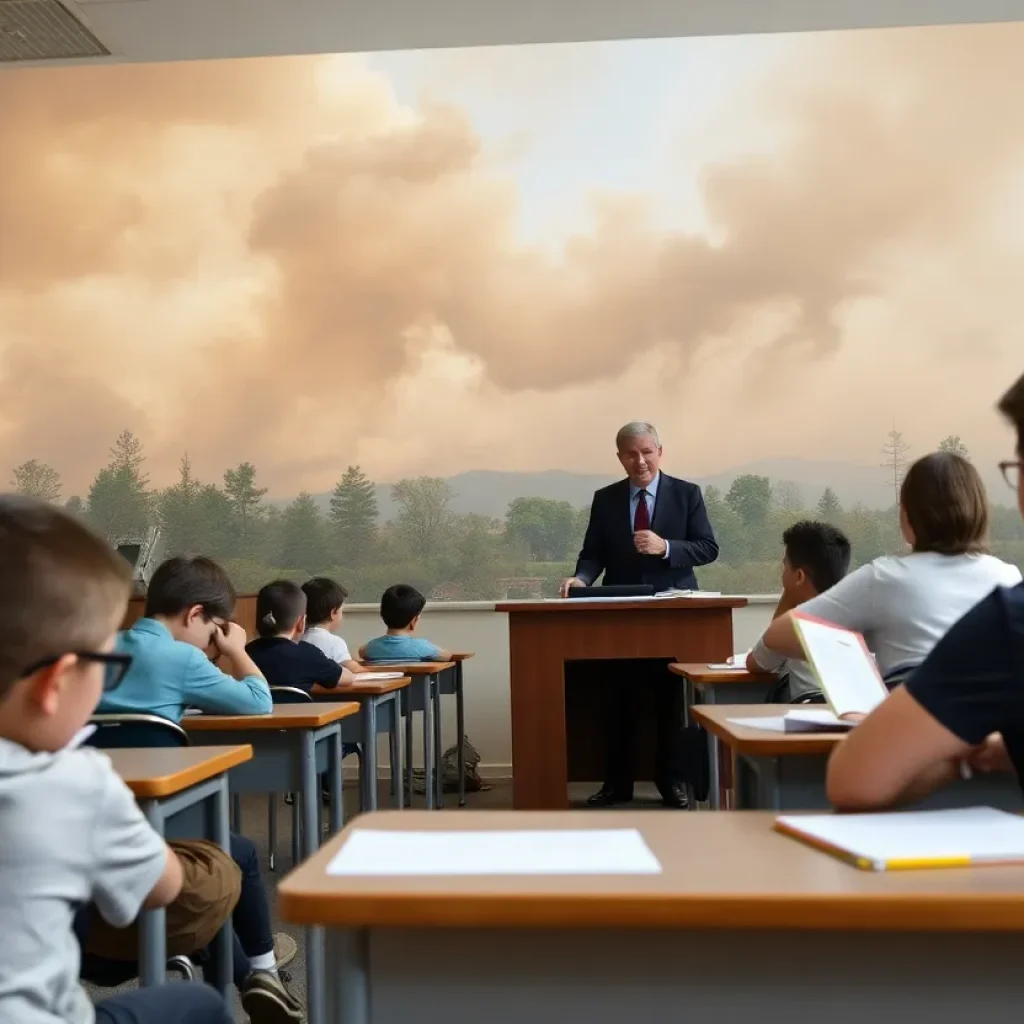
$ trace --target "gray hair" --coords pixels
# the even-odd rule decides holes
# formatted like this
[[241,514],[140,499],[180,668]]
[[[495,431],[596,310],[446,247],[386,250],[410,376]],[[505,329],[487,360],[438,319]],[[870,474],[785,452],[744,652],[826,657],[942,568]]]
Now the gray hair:
[[657,446],[662,446],[656,427],[652,424],[644,421],[633,421],[623,426],[616,434],[616,450],[622,450],[624,442],[643,437],[651,437]]

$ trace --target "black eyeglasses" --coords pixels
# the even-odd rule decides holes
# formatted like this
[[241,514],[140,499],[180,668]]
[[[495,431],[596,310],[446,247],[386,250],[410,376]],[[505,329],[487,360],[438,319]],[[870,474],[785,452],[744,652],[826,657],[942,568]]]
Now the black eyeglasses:
[[998,464],[1004,479],[1009,487],[1013,489],[1018,488],[1022,464],[1023,460],[1013,460],[1003,461]]
[[35,663],[23,671],[20,678],[24,678],[54,664],[67,654],[72,654],[80,660],[98,663],[105,666],[103,689],[105,693],[114,689],[122,682],[132,663],[132,656],[124,653],[111,652],[73,651],[52,656]]

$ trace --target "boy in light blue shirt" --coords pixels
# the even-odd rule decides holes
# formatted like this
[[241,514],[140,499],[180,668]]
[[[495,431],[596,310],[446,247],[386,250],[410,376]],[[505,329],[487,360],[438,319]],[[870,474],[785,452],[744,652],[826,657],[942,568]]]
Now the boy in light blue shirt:
[[360,651],[361,659],[369,662],[382,663],[403,663],[421,661],[450,661],[450,653],[440,648],[428,640],[414,635],[426,602],[422,594],[412,586],[401,584],[387,588],[381,600],[380,613],[387,628],[387,634],[369,641]]
[[[117,690],[104,696],[98,710],[102,713],[150,713],[180,723],[185,708],[191,706],[212,714],[269,714],[273,708],[268,682],[245,650],[246,635],[242,627],[229,621],[234,609],[235,593],[221,567],[207,558],[171,558],[158,568],[148,588],[144,617],[118,636],[117,650],[132,657],[131,668]],[[206,651],[216,651],[230,665],[230,675],[209,660]]]

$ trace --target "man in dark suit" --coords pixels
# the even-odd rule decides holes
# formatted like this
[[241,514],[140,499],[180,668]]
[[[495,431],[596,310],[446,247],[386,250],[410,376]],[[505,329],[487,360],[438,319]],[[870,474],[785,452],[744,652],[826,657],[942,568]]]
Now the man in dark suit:
[[[698,589],[693,568],[713,562],[719,553],[699,486],[661,473],[662,448],[654,425],[635,421],[623,427],[616,436],[617,454],[628,478],[595,492],[586,534],[573,577],[563,582],[561,592],[566,597],[573,587],[591,585],[604,572],[603,585],[651,584],[656,592],[672,588]],[[608,760],[605,783],[587,802],[594,807],[630,802],[633,792],[633,721],[631,693],[620,689],[641,675],[651,678],[657,698],[658,744],[656,758],[656,781],[664,803],[672,807],[686,807],[686,796],[682,778],[682,682],[668,672],[664,662],[628,662],[625,674],[621,666],[605,663],[610,695],[607,734]]]

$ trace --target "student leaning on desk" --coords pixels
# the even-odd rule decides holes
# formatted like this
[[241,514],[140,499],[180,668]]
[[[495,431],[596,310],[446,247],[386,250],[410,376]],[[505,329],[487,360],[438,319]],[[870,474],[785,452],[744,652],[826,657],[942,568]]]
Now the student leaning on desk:
[[[980,771],[1011,771],[1020,775],[1024,764],[1024,583],[1010,588],[997,588],[966,613],[937,644],[922,665],[839,745],[830,759],[827,782],[829,799],[843,810],[877,809],[915,800],[960,776],[965,763]],[[999,402],[999,410],[1016,430],[1016,457],[999,465],[1005,479],[1017,491],[1018,507],[1024,517],[1024,380],[1022,376]]]
[[124,1024],[230,1024],[231,1019],[218,993],[202,985],[167,985],[122,994],[93,1007],[79,980],[80,953],[72,922],[79,905],[93,903],[114,926],[128,926],[142,909],[165,907],[177,897],[184,881],[180,861],[144,818],[131,793],[99,751],[67,746],[91,715],[105,687],[117,684],[131,659],[112,652],[115,628],[126,611],[131,578],[127,563],[76,520],[48,504],[10,495],[0,499],[0,694],[0,913],[4,935],[0,948],[0,1019],[6,1024]]

